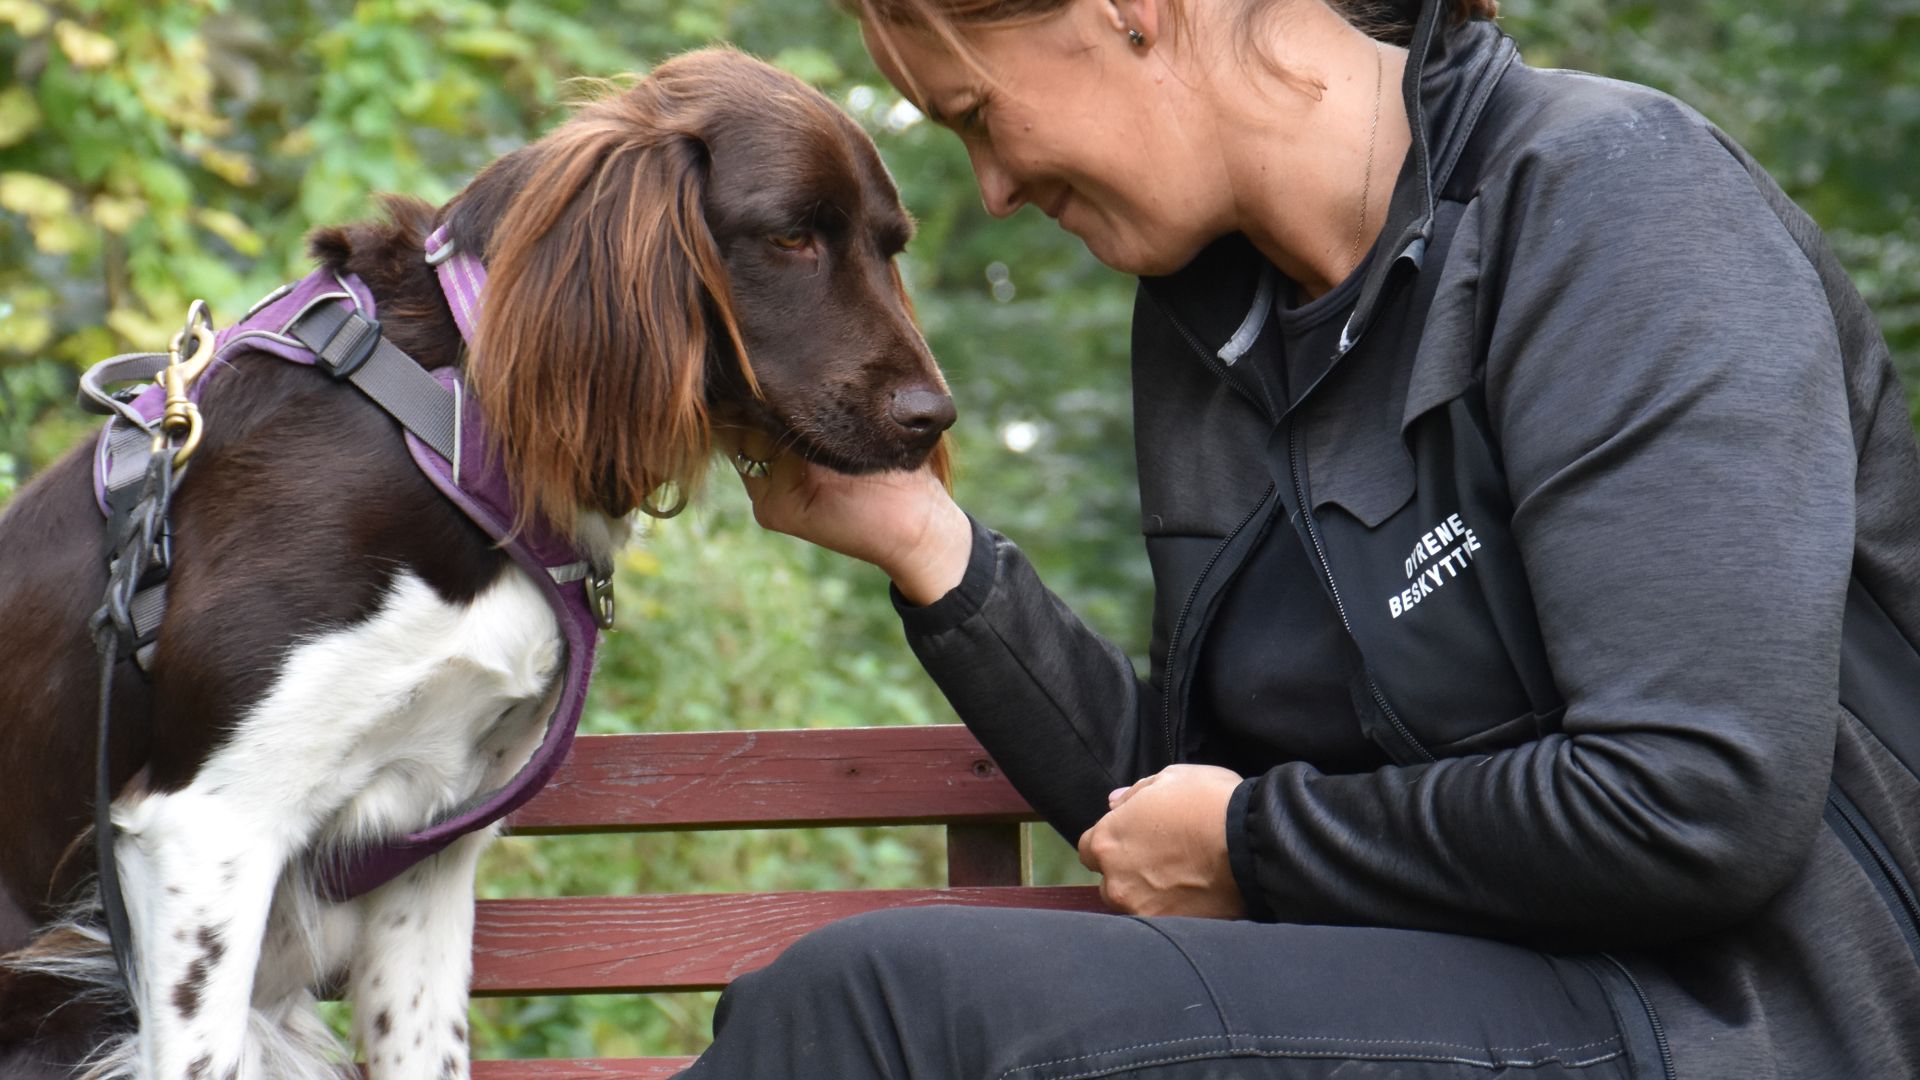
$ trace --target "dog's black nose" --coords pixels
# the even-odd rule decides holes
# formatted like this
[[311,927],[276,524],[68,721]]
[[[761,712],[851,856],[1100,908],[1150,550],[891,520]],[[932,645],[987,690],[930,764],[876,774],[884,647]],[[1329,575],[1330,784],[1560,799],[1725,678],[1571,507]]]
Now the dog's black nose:
[[919,387],[895,392],[891,400],[889,412],[892,419],[914,436],[927,436],[937,434],[949,428],[955,420],[955,405],[950,395],[930,388]]

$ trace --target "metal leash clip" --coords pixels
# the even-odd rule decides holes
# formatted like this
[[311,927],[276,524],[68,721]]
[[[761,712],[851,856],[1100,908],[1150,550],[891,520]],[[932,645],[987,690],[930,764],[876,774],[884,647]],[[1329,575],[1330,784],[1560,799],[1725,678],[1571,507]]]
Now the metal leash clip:
[[611,567],[603,568],[596,566],[590,572],[585,581],[586,594],[597,625],[604,630],[612,630],[615,620],[615,594]]
[[192,385],[212,363],[215,353],[215,339],[211,317],[204,300],[194,300],[189,308],[184,327],[170,343],[168,364],[155,378],[166,390],[166,405],[153,441],[152,451],[156,456],[171,447],[174,468],[183,467],[199,445],[203,434],[202,420],[197,405],[188,395]]

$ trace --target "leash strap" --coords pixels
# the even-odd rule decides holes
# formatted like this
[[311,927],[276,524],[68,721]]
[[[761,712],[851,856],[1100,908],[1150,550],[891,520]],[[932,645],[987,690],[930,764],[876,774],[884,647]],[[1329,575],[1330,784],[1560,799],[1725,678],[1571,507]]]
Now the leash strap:
[[164,609],[164,582],[172,562],[167,520],[175,480],[172,446],[149,456],[139,487],[132,497],[118,497],[107,531],[108,582],[102,605],[89,622],[101,658],[96,751],[94,826],[100,897],[115,961],[129,990],[135,986],[133,937],[118,874],[111,806],[116,790],[113,783],[111,753],[111,709],[114,674],[122,652],[138,655],[151,649],[152,635],[158,624],[159,610],[141,610],[155,602]]
[[111,803],[115,793],[112,778],[110,743],[111,698],[114,673],[118,660],[116,639],[111,633],[102,635],[99,644],[101,659],[99,682],[94,829],[99,893],[115,963],[130,994],[136,991],[132,933],[118,874],[117,861],[114,850],[117,833],[111,817]]

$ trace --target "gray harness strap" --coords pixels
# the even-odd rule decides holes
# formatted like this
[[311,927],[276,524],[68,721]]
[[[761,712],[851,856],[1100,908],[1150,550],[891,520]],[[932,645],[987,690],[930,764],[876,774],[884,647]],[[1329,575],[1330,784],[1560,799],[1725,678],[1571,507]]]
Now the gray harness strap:
[[335,379],[349,381],[407,429],[451,462],[459,463],[459,404],[454,393],[383,336],[379,323],[341,305],[321,305],[311,309],[288,328],[288,334],[315,353],[320,367]]

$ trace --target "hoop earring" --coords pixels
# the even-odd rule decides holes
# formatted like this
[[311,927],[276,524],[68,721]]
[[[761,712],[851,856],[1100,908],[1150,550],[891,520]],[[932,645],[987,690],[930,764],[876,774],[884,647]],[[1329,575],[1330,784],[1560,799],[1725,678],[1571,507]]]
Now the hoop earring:
[[1145,45],[1146,39],[1144,35],[1139,29],[1129,27],[1126,32],[1128,39],[1131,45],[1135,47],[1140,47]]

